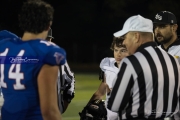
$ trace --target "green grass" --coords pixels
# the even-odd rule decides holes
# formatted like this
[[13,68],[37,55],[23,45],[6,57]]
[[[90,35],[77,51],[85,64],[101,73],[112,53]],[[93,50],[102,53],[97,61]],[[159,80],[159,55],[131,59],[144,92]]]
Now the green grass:
[[62,116],[63,116],[63,120],[80,120],[79,115],[78,113],[82,111],[82,110],[89,100],[94,92],[96,91],[101,82],[101,81],[98,80],[98,74],[82,74],[78,73],[80,74],[75,74],[76,83],[75,86],[75,96],[71,103],[69,105],[66,111]]

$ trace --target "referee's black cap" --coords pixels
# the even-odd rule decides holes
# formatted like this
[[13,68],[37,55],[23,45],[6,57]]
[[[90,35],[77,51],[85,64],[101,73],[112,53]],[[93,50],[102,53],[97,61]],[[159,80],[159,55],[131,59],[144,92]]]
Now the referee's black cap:
[[175,15],[172,13],[168,11],[162,11],[158,13],[155,15],[155,17],[153,23],[156,24],[177,24],[177,20]]

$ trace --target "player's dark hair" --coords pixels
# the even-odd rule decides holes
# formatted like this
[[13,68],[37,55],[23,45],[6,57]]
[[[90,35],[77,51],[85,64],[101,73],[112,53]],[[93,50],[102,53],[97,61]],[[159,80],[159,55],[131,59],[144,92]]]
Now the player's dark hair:
[[123,41],[124,39],[120,37],[115,37],[114,36],[113,41],[110,48],[111,50],[115,50],[114,49],[115,46],[120,47],[122,47],[127,48],[125,47],[127,46],[123,45]]
[[36,34],[43,32],[45,30],[47,30],[50,25],[50,22],[53,21],[53,17],[54,11],[53,7],[49,4],[43,1],[39,0],[29,0],[23,4],[21,11],[19,15],[19,26],[24,32],[28,32]]

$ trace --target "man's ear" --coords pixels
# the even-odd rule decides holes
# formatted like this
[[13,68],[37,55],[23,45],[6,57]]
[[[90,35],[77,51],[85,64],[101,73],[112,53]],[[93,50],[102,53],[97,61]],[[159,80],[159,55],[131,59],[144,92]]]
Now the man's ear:
[[140,38],[140,33],[139,32],[135,32],[134,35],[134,42],[137,43],[139,42]]
[[50,21],[48,28],[47,26],[47,31],[49,31],[50,30],[52,25],[52,21]]
[[176,32],[178,28],[178,26],[179,25],[175,24],[171,27],[174,29],[172,30]]

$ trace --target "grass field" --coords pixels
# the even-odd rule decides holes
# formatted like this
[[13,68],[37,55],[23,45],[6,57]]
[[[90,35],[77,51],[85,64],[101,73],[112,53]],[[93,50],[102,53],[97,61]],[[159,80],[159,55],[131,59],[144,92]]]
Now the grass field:
[[73,99],[65,113],[61,116],[63,116],[63,120],[80,120],[78,112],[79,114],[80,110],[81,112],[83,108],[87,103],[92,95],[97,89],[100,84],[101,81],[98,80],[98,74],[84,74],[78,73],[80,74],[75,74],[76,83],[75,86],[75,95],[74,99]]

